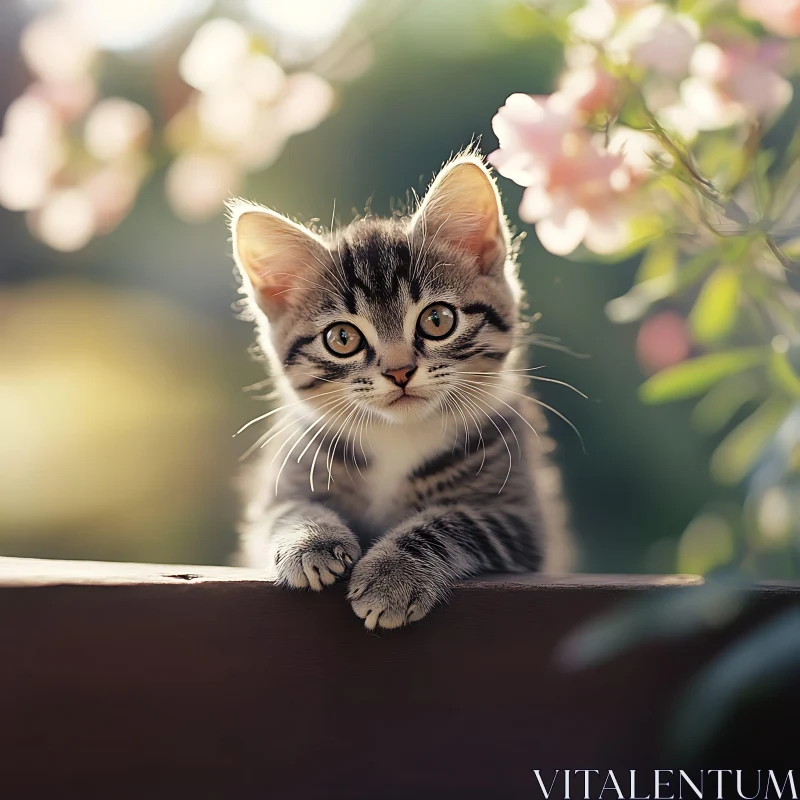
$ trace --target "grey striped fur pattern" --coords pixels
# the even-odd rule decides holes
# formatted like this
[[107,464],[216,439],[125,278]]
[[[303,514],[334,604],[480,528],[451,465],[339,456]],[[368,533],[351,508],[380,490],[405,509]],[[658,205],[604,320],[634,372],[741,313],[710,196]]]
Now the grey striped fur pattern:
[[368,629],[395,628],[420,619],[447,597],[455,581],[482,573],[567,570],[570,556],[557,473],[546,457],[549,444],[536,400],[527,392],[534,375],[526,365],[526,330],[520,314],[522,295],[512,242],[494,179],[476,153],[464,153],[444,166],[413,215],[388,219],[363,218],[342,229],[325,233],[303,227],[268,209],[239,199],[230,205],[234,255],[257,327],[260,347],[269,359],[280,405],[253,422],[269,425],[252,449],[259,457],[247,476],[247,504],[241,528],[240,563],[272,570],[279,584],[318,591],[338,580],[348,580],[348,600]]

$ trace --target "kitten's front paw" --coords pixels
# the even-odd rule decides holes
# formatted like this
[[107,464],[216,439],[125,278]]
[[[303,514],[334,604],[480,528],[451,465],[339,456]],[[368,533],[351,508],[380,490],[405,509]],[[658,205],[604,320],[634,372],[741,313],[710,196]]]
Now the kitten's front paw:
[[436,603],[444,599],[449,591],[449,582],[431,566],[399,550],[392,544],[379,544],[367,553],[354,569],[349,584],[348,598],[356,615],[364,621],[366,628],[373,630],[377,627],[388,629],[396,628],[425,617]]
[[345,527],[324,525],[313,523],[302,523],[286,534],[275,536],[274,566],[277,583],[293,588],[321,591],[324,586],[331,585],[348,573],[361,554],[361,548],[354,534]]

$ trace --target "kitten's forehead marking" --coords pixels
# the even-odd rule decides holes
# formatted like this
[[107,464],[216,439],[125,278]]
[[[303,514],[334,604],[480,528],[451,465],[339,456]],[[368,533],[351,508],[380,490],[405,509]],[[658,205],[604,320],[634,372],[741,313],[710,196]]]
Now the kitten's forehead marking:
[[405,319],[408,306],[419,293],[416,280],[411,273],[411,254],[405,239],[400,240],[388,230],[375,227],[362,231],[356,230],[355,235],[340,242],[338,249],[339,259],[352,293],[351,297],[345,297],[345,302],[356,313],[369,319],[374,326],[380,338],[385,341],[393,341],[405,338]]

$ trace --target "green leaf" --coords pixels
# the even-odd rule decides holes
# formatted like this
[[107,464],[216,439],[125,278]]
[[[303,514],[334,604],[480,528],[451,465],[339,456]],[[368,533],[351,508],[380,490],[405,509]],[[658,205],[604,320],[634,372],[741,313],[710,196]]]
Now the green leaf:
[[[610,301],[606,306],[606,313],[609,319],[616,323],[624,323],[634,321],[642,317],[654,303],[676,294],[697,282],[713,264],[718,254],[714,250],[706,251],[678,266],[677,261],[672,265],[679,268],[668,269],[667,259],[672,251],[668,242],[660,241],[652,244],[639,273],[639,281],[625,294]],[[663,273],[645,277],[644,273],[645,269]],[[650,266],[646,267],[653,248],[657,251]]]
[[669,275],[674,272],[678,258],[677,242],[673,239],[665,237],[653,243],[644,255],[636,276],[636,282],[639,283]]
[[752,373],[745,373],[730,378],[723,383],[718,384],[710,389],[706,395],[700,399],[692,412],[691,419],[697,429],[707,434],[716,433],[728,424],[744,405],[762,395],[765,383]]
[[701,343],[711,343],[721,339],[731,332],[737,320],[741,285],[739,273],[730,267],[719,267],[713,272],[705,283],[691,312],[689,321],[695,340]]
[[731,432],[714,451],[711,461],[711,473],[716,480],[724,484],[735,484],[742,480],[748,473],[768,442],[788,413],[792,404],[783,397],[772,397],[763,403],[758,409]]
[[608,302],[606,306],[606,314],[612,322],[622,324],[634,321],[641,318],[650,308],[653,304],[673,294],[677,288],[675,274],[671,273],[643,281],[635,285],[625,294]]
[[800,609],[792,608],[779,614],[727,648],[694,678],[681,700],[667,731],[667,746],[669,755],[677,760],[699,754],[723,726],[743,697],[751,693],[753,689],[785,679],[796,673],[800,657]]
[[734,532],[729,521],[721,514],[706,512],[695,517],[681,536],[678,548],[677,563],[679,572],[691,573],[704,575],[717,568],[730,565],[735,553]]
[[640,388],[640,395],[643,401],[649,404],[655,404],[685,399],[702,394],[723,378],[733,375],[763,363],[766,359],[768,351],[764,348],[756,347],[706,355],[685,361],[661,371],[650,378]]
[[787,350],[775,349],[773,346],[773,351],[771,355],[769,364],[770,370],[770,374],[776,384],[786,391],[793,397],[800,398],[800,377],[795,370]]

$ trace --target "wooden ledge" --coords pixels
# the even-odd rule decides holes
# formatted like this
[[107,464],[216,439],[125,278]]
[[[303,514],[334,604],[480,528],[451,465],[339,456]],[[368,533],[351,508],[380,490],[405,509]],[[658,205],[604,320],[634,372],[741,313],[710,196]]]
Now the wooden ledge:
[[[576,671],[565,670],[556,657],[567,634],[598,615],[639,596],[702,591],[701,579],[690,576],[504,576],[460,584],[450,604],[406,629],[369,635],[349,608],[341,585],[319,593],[282,591],[257,571],[225,568],[0,559],[0,772],[3,797],[224,798],[527,798],[541,796],[531,770],[689,768],[689,764],[664,763],[660,736],[678,698],[698,671],[739,637],[789,607],[800,607],[800,587],[787,584],[752,587],[752,601],[734,622],[688,636],[649,642],[601,665]],[[759,703],[741,708],[727,722],[724,739],[700,766],[706,768],[796,768],[796,726],[800,713],[799,681],[787,692],[761,694]]]
[[[17,586],[36,586],[74,584],[95,585],[174,584],[221,582],[271,583],[270,579],[263,571],[236,567],[168,565],[113,562],[70,561],[0,557],[0,587]],[[562,576],[547,576],[533,574],[486,576],[463,582],[463,586],[518,586],[574,589],[591,587],[619,589],[627,588],[642,589],[658,587],[699,585],[703,583],[703,577],[692,575],[606,575],[574,574]]]

